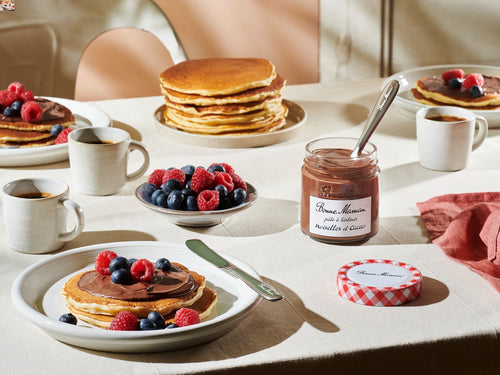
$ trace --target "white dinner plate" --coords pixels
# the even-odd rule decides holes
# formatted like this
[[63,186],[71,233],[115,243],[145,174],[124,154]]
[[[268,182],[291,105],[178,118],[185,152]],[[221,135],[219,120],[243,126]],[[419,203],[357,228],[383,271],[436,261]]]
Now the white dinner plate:
[[[397,79],[400,83],[400,89],[394,103],[399,112],[408,117],[414,120],[417,111],[422,108],[429,106],[416,101],[410,90],[415,87],[416,80],[426,77],[435,76],[441,76],[444,71],[460,68],[466,73],[478,73],[490,75],[500,76],[500,67],[475,65],[436,65],[406,70],[388,77],[383,84],[383,88],[390,80]],[[500,110],[474,110],[475,113],[486,118],[490,128],[495,128],[500,127]]]
[[[65,144],[53,145],[30,148],[0,148],[0,166],[5,167],[29,166],[53,163],[67,160],[68,156],[68,147],[66,143]],[[111,126],[111,120],[107,114],[96,107],[89,104],[68,99],[51,97],[43,97],[66,106],[73,114],[75,118],[76,124],[75,128],[80,127],[107,127]]]
[[305,109],[298,104],[294,102],[284,99],[283,103],[288,107],[289,111],[286,120],[286,125],[282,128],[274,132],[261,134],[239,135],[208,135],[189,133],[168,125],[165,121],[163,114],[165,110],[165,105],[160,106],[154,113],[155,124],[158,131],[166,135],[172,140],[197,146],[221,148],[237,148],[260,147],[287,141],[295,137],[306,120],[307,116]]
[[[25,318],[52,337],[63,342],[83,348],[111,352],[136,353],[167,351],[201,344],[219,337],[230,331],[257,306],[261,298],[240,280],[235,278],[204,260],[187,249],[184,245],[165,242],[155,242],[137,241],[101,244],[88,246],[54,255],[27,268],[16,278],[11,291],[12,300],[15,306]],[[77,326],[57,321],[61,315],[68,312],[63,299],[60,294],[60,289],[69,278],[83,270],[92,268],[98,253],[103,250],[112,250],[120,256],[131,258],[144,258],[154,261],[161,257],[183,264],[192,270],[206,277],[208,285],[217,293],[218,299],[214,310],[209,317],[198,324],[186,327],[149,331],[112,331],[92,327],[81,322]],[[221,254],[229,261],[256,277],[257,273],[245,263],[226,254]]]

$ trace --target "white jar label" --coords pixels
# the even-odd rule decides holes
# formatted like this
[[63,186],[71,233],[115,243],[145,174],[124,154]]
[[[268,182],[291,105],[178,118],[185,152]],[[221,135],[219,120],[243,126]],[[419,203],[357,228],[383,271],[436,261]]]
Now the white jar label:
[[339,200],[323,199],[310,196],[310,211],[309,232],[328,237],[350,237],[367,234],[371,232],[371,196],[365,198],[350,200]]

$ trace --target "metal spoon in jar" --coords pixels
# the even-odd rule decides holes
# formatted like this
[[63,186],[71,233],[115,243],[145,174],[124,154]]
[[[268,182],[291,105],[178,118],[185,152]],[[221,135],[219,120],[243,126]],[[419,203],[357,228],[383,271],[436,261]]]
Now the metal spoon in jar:
[[352,152],[350,157],[356,157],[360,155],[366,144],[377,127],[395,98],[398,92],[400,86],[399,81],[393,80],[385,86],[380,94],[376,103],[369,115],[365,124],[362,134]]

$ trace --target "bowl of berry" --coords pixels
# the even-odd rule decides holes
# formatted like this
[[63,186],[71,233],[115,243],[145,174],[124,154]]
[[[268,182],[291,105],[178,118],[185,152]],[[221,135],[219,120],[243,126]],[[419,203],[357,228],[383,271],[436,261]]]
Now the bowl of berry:
[[208,167],[187,165],[180,168],[156,169],[149,175],[147,183],[141,184],[136,190],[135,194],[140,203],[151,210],[167,215],[170,221],[177,225],[193,227],[205,227],[217,225],[225,221],[228,217],[248,208],[254,204],[258,195],[256,189],[249,183],[243,180],[228,163],[212,163]]

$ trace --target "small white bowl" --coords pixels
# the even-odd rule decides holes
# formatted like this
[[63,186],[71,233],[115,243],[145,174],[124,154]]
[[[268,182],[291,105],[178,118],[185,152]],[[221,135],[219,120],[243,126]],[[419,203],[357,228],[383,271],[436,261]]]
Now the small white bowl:
[[171,222],[177,225],[192,227],[207,227],[220,224],[230,216],[242,211],[254,204],[258,195],[256,189],[252,185],[247,182],[247,196],[245,202],[238,206],[222,210],[206,211],[196,211],[174,210],[157,206],[146,201],[143,197],[143,193],[147,183],[142,184],[136,189],[135,194],[140,203],[152,210],[166,215]]

